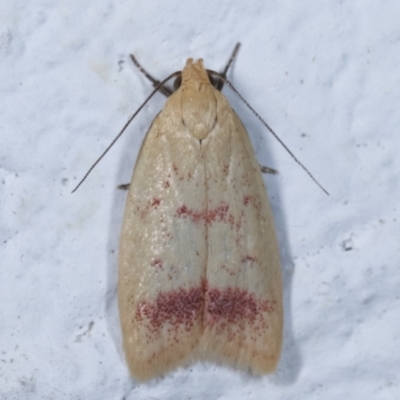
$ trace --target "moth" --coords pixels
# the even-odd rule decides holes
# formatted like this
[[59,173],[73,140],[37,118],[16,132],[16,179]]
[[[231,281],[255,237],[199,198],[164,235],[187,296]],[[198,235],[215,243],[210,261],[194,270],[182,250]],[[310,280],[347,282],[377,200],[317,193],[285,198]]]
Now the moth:
[[246,130],[224,96],[217,88],[223,86],[203,67],[203,61],[188,59],[184,68],[178,76],[178,89],[168,97],[163,109],[153,121],[142,145],[134,170],[127,199],[120,242],[118,296],[125,355],[132,376],[140,380],[145,380],[162,375],[186,363],[201,359],[213,361],[261,374],[274,370],[280,355],[282,339],[282,290],[279,251],[272,215],[259,165]]

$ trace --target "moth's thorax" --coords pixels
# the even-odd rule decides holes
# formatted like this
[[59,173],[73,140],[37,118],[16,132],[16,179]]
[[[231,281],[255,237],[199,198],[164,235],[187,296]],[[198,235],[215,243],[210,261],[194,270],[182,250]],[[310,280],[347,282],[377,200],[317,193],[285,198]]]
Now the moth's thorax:
[[182,82],[179,90],[181,93],[181,103],[182,121],[189,131],[196,139],[201,140],[206,138],[215,124],[217,116],[217,101],[214,92],[215,90],[211,84],[207,73],[204,67],[201,59],[193,63],[193,59],[188,59],[185,67],[182,72]]

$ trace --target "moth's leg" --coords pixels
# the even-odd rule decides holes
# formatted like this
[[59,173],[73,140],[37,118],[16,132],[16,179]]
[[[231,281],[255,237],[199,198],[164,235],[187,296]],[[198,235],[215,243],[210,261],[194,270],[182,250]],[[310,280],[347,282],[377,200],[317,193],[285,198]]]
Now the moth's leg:
[[130,184],[131,183],[126,183],[128,184],[122,184],[117,186],[118,189],[123,190],[129,190]]
[[[226,78],[227,73],[237,54],[239,50],[241,44],[238,42],[235,47],[227,64],[225,68],[221,74],[224,77],[222,78]],[[218,79],[218,80],[215,85],[215,88],[220,91],[221,91],[224,85],[224,81],[222,79]]]
[[272,168],[261,165],[260,164],[260,169],[262,173],[264,173],[277,174],[278,172],[278,171]]
[[[161,82],[154,78],[141,66],[137,60],[134,55],[130,54],[130,56],[134,64],[145,77],[152,82],[153,86],[154,87],[155,87]],[[172,90],[165,86],[161,86],[159,90],[159,91],[167,97],[169,97],[173,92]]]

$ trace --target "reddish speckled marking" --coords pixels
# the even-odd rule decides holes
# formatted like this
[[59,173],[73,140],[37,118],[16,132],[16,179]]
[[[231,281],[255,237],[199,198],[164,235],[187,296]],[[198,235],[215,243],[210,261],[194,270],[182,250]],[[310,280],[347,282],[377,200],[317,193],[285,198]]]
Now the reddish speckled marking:
[[161,202],[161,199],[159,198],[152,198],[150,201],[150,206],[157,208],[158,204],[159,206]]
[[190,218],[193,222],[198,223],[203,221],[207,224],[211,224],[213,222],[228,222],[233,224],[233,217],[230,213],[228,216],[229,204],[222,203],[217,207],[211,210],[199,211],[195,211],[192,209],[190,209],[185,205],[180,206],[176,211],[176,215],[181,218]]
[[236,271],[235,270],[230,268],[224,264],[223,263],[220,268],[225,271],[231,276],[232,276],[236,275]]
[[254,196],[246,195],[243,198],[243,203],[244,205],[248,205],[250,201],[254,199]]
[[195,320],[199,318],[199,313],[202,313],[204,302],[204,287],[195,287],[187,290],[183,289],[173,290],[159,294],[154,302],[144,301],[138,304],[134,317],[136,323],[145,323],[151,333],[156,333],[166,325],[170,328],[177,329],[183,325],[186,330],[190,330],[193,325]]
[[156,268],[157,269],[163,270],[163,263],[161,259],[156,259],[151,262],[151,266]]
[[250,204],[251,204],[257,209],[261,208],[260,207],[260,202],[258,198],[252,195],[245,195],[243,198],[243,204],[246,206]]
[[160,204],[162,203],[162,199],[155,197],[151,197],[153,198],[150,198],[144,207],[139,206],[141,205],[136,205],[135,209],[135,213],[140,214],[140,216],[142,219],[146,217],[149,212],[152,208],[157,209]]
[[257,216],[259,217],[260,209],[261,211],[262,205],[260,199],[256,196],[249,195],[245,195],[244,197],[243,195],[243,202],[244,206],[247,206],[252,205],[256,211],[257,212]]
[[226,325],[233,324],[241,325],[245,322],[253,324],[262,317],[262,313],[266,312],[270,313],[275,310],[276,301],[262,300],[258,299],[254,294],[247,291],[236,288],[221,289],[215,288],[207,291],[206,302],[207,324],[212,325],[219,324]]
[[163,187],[165,188],[169,188],[170,187],[170,183],[167,179],[165,182],[164,180]]
[[229,205],[222,203],[221,205],[212,210],[208,210],[206,217],[206,222],[211,222],[217,220],[221,221],[225,221],[227,216],[228,208],[229,210]]
[[248,255],[242,259],[241,262],[244,263],[250,263],[257,262],[258,260],[257,258],[249,255]]

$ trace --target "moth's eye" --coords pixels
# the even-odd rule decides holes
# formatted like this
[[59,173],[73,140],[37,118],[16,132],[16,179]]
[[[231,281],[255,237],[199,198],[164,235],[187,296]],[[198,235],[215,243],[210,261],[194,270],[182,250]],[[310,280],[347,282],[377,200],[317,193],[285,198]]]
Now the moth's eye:
[[221,91],[223,85],[223,81],[219,78],[212,75],[213,74],[208,73],[208,76],[212,86],[219,91]]
[[217,88],[219,80],[220,79],[216,79],[215,77],[208,73],[208,76],[211,83],[214,88]]
[[180,75],[174,80],[173,87],[174,91],[176,91],[181,86],[182,80],[181,75]]

